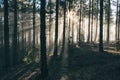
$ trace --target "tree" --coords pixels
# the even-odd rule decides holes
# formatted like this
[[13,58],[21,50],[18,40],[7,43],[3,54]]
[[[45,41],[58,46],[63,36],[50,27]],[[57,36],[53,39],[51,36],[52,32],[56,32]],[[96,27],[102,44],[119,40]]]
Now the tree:
[[35,28],[36,30],[35,26],[36,26],[35,20],[36,16],[35,18],[36,10],[36,6],[35,8],[36,4],[36,0],[33,0],[33,55],[34,57],[35,45]]
[[88,28],[88,37],[87,42],[90,42],[90,24],[91,18],[90,20],[91,16],[90,18],[91,6],[91,0],[89,0],[89,15]]
[[93,24],[94,12],[94,0],[92,0],[92,18],[91,22],[92,20],[91,25],[91,43],[93,40]]
[[111,13],[110,4],[111,6],[110,0],[108,0],[108,12],[107,25],[107,43],[109,43],[109,39],[110,29],[110,11]]
[[120,3],[118,6],[119,10],[118,11],[118,25],[117,36],[118,40],[117,38],[118,42],[120,39]]
[[81,37],[81,30],[82,18],[82,2],[84,1],[81,0],[80,3],[80,12],[79,16],[80,14],[79,25],[79,44],[80,46],[81,39],[80,35]]
[[64,18],[63,22],[64,20],[63,25],[63,40],[62,45],[62,49],[61,53],[65,52],[64,51],[65,43],[65,36],[66,24],[66,0],[65,0],[64,5],[63,9],[64,7]]
[[57,56],[58,50],[58,20],[59,8],[59,0],[56,0],[56,15],[55,28],[55,37],[54,50],[54,56]]
[[[70,27],[71,20],[69,15],[69,19],[68,30],[68,48],[70,45],[70,33],[71,31],[70,29],[71,25]],[[71,4],[70,1],[68,1],[69,3],[68,7],[69,5],[69,13],[70,15],[71,7],[70,9]]]
[[19,64],[18,63],[18,54],[17,49],[18,51],[17,38],[17,30],[18,32],[17,27],[17,7],[18,9],[17,4],[17,0],[14,0],[14,26],[13,39],[13,65]]
[[103,52],[103,0],[101,0],[100,3],[100,30],[99,33],[100,31],[99,36],[99,52]]
[[116,41],[118,40],[118,1],[120,0],[117,0],[117,4],[116,11],[116,28],[115,33],[116,31],[115,35]]
[[46,28],[45,20],[46,22],[45,17],[45,12],[46,14],[45,8],[46,0],[41,0],[41,4],[40,17],[41,22],[40,29],[41,34],[40,38],[41,48],[41,59],[40,57],[41,61],[41,77],[44,78],[48,76],[48,72],[47,63],[46,48],[46,30],[45,32]]
[[4,0],[4,46],[5,60],[5,70],[9,70],[8,69],[10,66],[10,57],[9,50],[10,52],[9,47],[9,26],[8,19],[9,21],[8,16],[8,0]]
[[99,12],[98,8],[98,4],[99,2],[98,1],[100,0],[97,0],[96,5],[96,28],[95,32],[96,30],[95,35],[94,41],[96,41],[97,37],[98,25],[98,10]]

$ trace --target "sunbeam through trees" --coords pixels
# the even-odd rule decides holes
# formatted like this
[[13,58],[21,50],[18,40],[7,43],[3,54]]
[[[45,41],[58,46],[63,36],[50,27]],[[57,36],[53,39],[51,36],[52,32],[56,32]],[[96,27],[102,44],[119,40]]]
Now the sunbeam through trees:
[[119,69],[120,65],[120,0],[0,0],[0,80],[120,80],[120,73]]

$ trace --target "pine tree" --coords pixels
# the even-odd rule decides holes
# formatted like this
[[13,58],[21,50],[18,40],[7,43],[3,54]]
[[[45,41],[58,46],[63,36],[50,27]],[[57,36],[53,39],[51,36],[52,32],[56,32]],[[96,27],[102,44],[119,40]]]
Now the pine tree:
[[4,47],[5,61],[5,70],[9,70],[8,69],[10,66],[10,56],[9,51],[10,53],[9,46],[9,26],[8,19],[9,21],[8,16],[8,0],[4,0]]
[[41,0],[41,5],[40,18],[41,22],[40,29],[41,34],[40,39],[41,43],[40,41],[41,45],[41,59],[40,57],[41,61],[41,76],[42,78],[46,78],[48,75],[47,61],[46,50],[46,25],[45,20],[46,22],[45,17],[45,12],[46,14],[45,10],[45,6],[46,2],[45,0]]
[[100,27],[99,40],[99,51],[102,52],[103,52],[103,0],[101,0],[100,3]]

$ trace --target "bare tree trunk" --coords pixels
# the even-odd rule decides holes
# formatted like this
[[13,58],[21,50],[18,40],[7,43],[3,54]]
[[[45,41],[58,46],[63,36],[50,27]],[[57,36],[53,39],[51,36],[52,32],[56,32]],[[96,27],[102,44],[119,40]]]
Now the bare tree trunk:
[[46,25],[45,20],[46,22],[45,17],[45,12],[46,14],[45,10],[45,6],[46,2],[45,0],[41,0],[41,5],[40,18],[41,22],[40,29],[41,34],[40,39],[41,43],[40,41],[41,45],[41,59],[40,57],[41,61],[41,76],[43,79],[47,77],[48,75],[48,71],[47,62],[46,49]]
[[90,40],[90,26],[91,18],[90,20],[91,16],[90,18],[91,5],[91,0],[89,0],[89,15],[88,28],[88,37],[87,41],[89,44]]
[[[51,27],[52,25],[51,26],[52,22],[51,19],[52,21],[51,14],[52,9],[51,4],[51,0],[49,0],[50,6],[50,13],[49,26],[49,48],[51,45]],[[49,52],[51,49],[50,47]]]
[[66,25],[66,0],[65,0],[64,5],[64,16],[63,29],[63,40],[62,45],[62,49],[61,53],[63,54],[64,53],[65,43],[65,39],[66,35],[65,37]]
[[97,8],[96,19],[97,17],[96,22],[96,29],[95,32],[96,30],[95,35],[94,41],[96,41],[97,37],[98,27],[98,0],[97,1]]
[[71,27],[72,33],[72,45],[74,42],[74,21],[72,19],[72,27],[71,25],[72,29]]
[[81,28],[82,16],[82,0],[80,2],[80,13],[79,26],[79,45],[80,47],[81,37]]
[[54,50],[54,56],[57,56],[58,54],[58,20],[59,8],[59,0],[56,0],[56,17],[55,30],[55,37]]
[[117,37],[119,42],[120,38],[120,3],[119,5],[119,9],[118,14],[119,12],[118,23],[118,29],[117,34],[119,35]]
[[110,11],[111,13],[110,8],[110,0],[108,0],[108,12],[107,23],[108,21],[107,28],[107,45],[109,43],[109,39],[110,29]]
[[4,57],[5,61],[5,70],[7,71],[10,66],[10,54],[9,51],[10,53],[9,44],[9,26],[8,19],[9,21],[8,16],[8,0],[4,0],[4,49],[5,59]]
[[92,0],[92,16],[91,29],[91,43],[93,40],[93,18],[94,12],[93,8],[94,4],[94,1]]
[[32,52],[33,56],[32,54],[32,59],[34,59],[35,45],[35,41],[36,35],[35,37],[36,27],[36,21],[35,23],[36,15],[35,17],[36,11],[36,6],[35,8],[36,4],[36,0],[33,0],[33,54]]
[[116,13],[116,28],[115,33],[116,31],[115,35],[116,41],[118,40],[118,1],[120,0],[117,0],[117,4]]
[[[68,48],[70,45],[70,32],[71,32],[70,28],[71,24],[70,26],[71,20],[69,15],[69,20],[68,31]],[[69,1],[69,3],[69,13],[70,15],[70,7],[71,5]]]
[[17,25],[17,0],[14,0],[14,26],[13,39],[13,65],[17,65],[18,63],[18,51],[17,38],[17,30],[18,32]]
[[100,3],[100,27],[99,40],[99,52],[103,52],[103,0],[101,0]]

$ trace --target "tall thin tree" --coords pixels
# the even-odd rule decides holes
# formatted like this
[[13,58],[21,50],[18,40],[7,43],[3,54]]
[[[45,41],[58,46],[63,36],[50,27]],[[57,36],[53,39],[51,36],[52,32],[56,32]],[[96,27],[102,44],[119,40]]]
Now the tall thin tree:
[[120,3],[118,6],[118,24],[117,37],[118,42],[120,39]]
[[107,22],[107,43],[109,43],[109,39],[110,29],[110,14],[111,10],[110,12],[111,8],[110,10],[110,3],[111,5],[110,0],[108,0],[108,9]]
[[35,38],[36,26],[35,28],[36,24],[35,22],[36,16],[35,17],[36,12],[36,6],[35,8],[36,4],[36,0],[33,0],[33,55],[34,57],[35,45],[35,40],[36,36]]
[[115,36],[117,42],[118,38],[118,36],[117,38],[118,32],[118,1],[120,0],[117,0],[117,4],[116,11],[116,26],[115,33],[116,31]]
[[88,35],[87,42],[90,42],[90,26],[91,18],[90,20],[91,16],[90,17],[91,10],[91,0],[89,0],[89,15],[88,28]]
[[58,50],[58,20],[59,8],[59,0],[56,0],[56,15],[55,28],[55,37],[54,50],[54,56],[57,56]]
[[8,16],[8,0],[4,0],[4,47],[5,61],[5,68],[7,71],[10,66],[10,57],[9,50],[10,52],[9,47],[9,26],[8,19],[9,21]]
[[[51,43],[52,39],[51,41],[52,37],[51,39],[52,32],[51,31],[52,23],[51,19],[52,21],[52,4],[51,0],[49,0],[50,7],[50,11],[49,22],[49,46],[53,45]],[[49,48],[49,52],[51,49],[52,48]]]
[[99,52],[103,52],[103,0],[101,0],[100,3],[100,30],[99,33],[100,31],[99,36]]
[[17,49],[18,51],[17,38],[17,30],[18,32],[17,25],[17,0],[14,0],[14,26],[13,39],[13,65],[19,64],[18,63],[18,52]]
[[[69,20],[68,29],[68,48],[70,45],[70,34],[71,30],[70,29],[70,25],[71,21],[70,16],[69,16]],[[70,9],[71,4],[69,0],[69,14],[70,15],[71,14],[70,10],[71,12],[71,7]]]
[[92,18],[91,22],[92,20],[91,25],[91,43],[93,40],[93,24],[94,12],[94,0],[92,0]]
[[66,0],[65,0],[64,5],[64,16],[63,29],[63,40],[62,45],[62,49],[61,53],[65,52],[64,51],[65,45],[65,37],[66,25]]
[[40,57],[41,61],[41,77],[44,78],[47,76],[48,76],[48,72],[47,63],[46,48],[46,24],[45,20],[46,22],[45,15],[46,12],[45,9],[46,0],[41,0],[41,4],[40,17],[41,22],[40,29],[41,35],[40,36],[41,50],[41,59]]
[[81,27],[82,23],[81,25],[82,21],[82,0],[80,2],[80,12],[79,16],[80,14],[79,23],[79,44],[80,46],[81,38]]
[[94,40],[95,42],[97,38],[98,26],[98,10],[99,12],[98,8],[98,4],[99,2],[98,1],[100,0],[97,0],[96,7],[96,28],[95,32],[96,30]]

